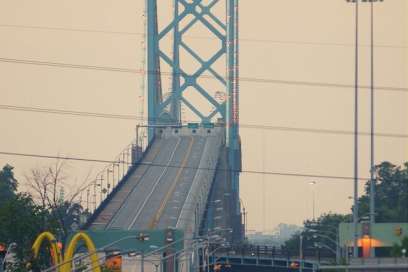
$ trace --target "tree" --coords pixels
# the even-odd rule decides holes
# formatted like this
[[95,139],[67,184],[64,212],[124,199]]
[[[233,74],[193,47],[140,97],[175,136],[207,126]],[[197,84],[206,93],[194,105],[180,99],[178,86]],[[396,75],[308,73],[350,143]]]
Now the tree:
[[[377,178],[377,182],[375,186],[376,217],[376,222],[408,222],[408,163],[406,163],[402,166],[396,166],[388,162],[384,162],[377,166],[376,165]],[[370,200],[369,196],[370,188],[370,182],[367,182],[365,189],[366,194],[359,198],[359,216],[369,215],[369,206]]]
[[13,171],[13,167],[7,164],[6,164],[0,172],[0,206],[2,205],[7,201],[15,196],[17,189],[18,184],[16,179],[15,179]]
[[16,243],[16,256],[19,261],[18,263],[22,263],[25,257],[29,255],[32,243],[39,233],[41,232],[43,223],[42,219],[44,211],[40,207],[35,205],[30,195],[26,194],[17,194],[17,195],[0,206],[0,235],[2,242],[8,245],[12,243]]
[[408,253],[408,236],[407,236],[405,237],[404,237],[400,244],[394,244],[391,251],[391,255],[394,257],[402,257],[403,255],[403,249],[405,249],[405,254],[406,254]]
[[[57,160],[54,164],[44,168],[39,168],[33,169],[25,176],[27,185],[30,187],[33,197],[41,207],[49,212],[44,219],[44,225],[47,229],[54,230],[60,240],[64,243],[69,234],[69,233],[79,227],[79,219],[83,211],[81,204],[77,200],[78,197],[83,190],[86,189],[86,186],[79,187],[73,186],[74,182],[70,180],[66,172],[67,166],[64,161]],[[72,189],[67,191],[66,188]]]
[[[78,190],[68,194],[66,200],[61,192],[64,190],[66,176],[63,170],[65,164],[58,162],[54,165],[47,168],[32,170],[30,175],[26,177],[29,182],[32,194],[24,193],[18,193],[18,183],[14,176],[13,167],[9,165],[4,166],[0,173],[0,242],[10,245],[12,243],[16,244],[15,250],[17,262],[13,266],[9,265],[9,269],[13,271],[27,271],[25,264],[31,254],[31,247],[33,242],[42,231],[46,230],[56,234],[64,242],[73,226],[79,224],[79,218],[83,212],[80,204],[75,201],[80,191]],[[49,245],[46,245],[40,252],[40,260],[34,263],[40,267],[49,262],[49,250],[47,249]]]
[[316,249],[316,245],[320,244],[322,247],[321,252],[327,255],[335,257],[334,251],[336,250],[337,235],[338,231],[338,227],[341,222],[349,222],[351,218],[351,215],[346,215],[331,213],[327,213],[329,214],[324,214],[315,220],[308,220],[304,221],[304,225],[303,230],[295,234],[289,239],[285,242],[284,247],[287,251],[298,253],[300,245],[300,234],[303,238],[303,248],[306,251],[312,249]]
[[17,261],[13,268],[13,271],[22,271],[25,256],[29,255],[32,242],[41,230],[41,215],[43,212],[39,207],[35,205],[30,195],[27,194],[17,193],[18,183],[14,176],[13,167],[7,164],[3,168],[0,172],[0,242],[5,244],[7,248],[13,243],[17,244],[14,249],[16,255]]
[[[384,162],[376,166],[377,180],[375,185],[376,215],[376,222],[408,222],[408,162],[401,166],[394,165],[389,162]],[[330,243],[329,240],[336,240],[336,232],[338,232],[338,226],[340,222],[352,222],[351,215],[331,214],[329,213],[318,218],[316,222],[309,220],[304,221],[304,230],[296,234],[285,242],[285,248],[292,251],[299,250],[299,236],[303,235],[304,248],[313,247],[313,243],[317,240],[323,243]],[[365,184],[365,194],[358,199],[359,203],[359,214],[360,218],[369,214],[369,209],[370,199],[369,195],[370,191],[370,180]],[[401,249],[407,247],[408,238],[405,238],[402,245],[394,245],[393,251],[396,256],[401,253]],[[318,237],[320,235],[313,234],[317,232],[322,234],[329,238]],[[308,232],[307,229],[315,228],[316,232]],[[317,238],[312,237],[317,236]]]

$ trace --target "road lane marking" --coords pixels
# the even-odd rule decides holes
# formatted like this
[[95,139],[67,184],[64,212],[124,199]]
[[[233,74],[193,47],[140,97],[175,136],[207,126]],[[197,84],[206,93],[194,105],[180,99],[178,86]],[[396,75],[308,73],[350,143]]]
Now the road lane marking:
[[162,215],[164,211],[165,207],[173,194],[175,190],[181,175],[187,163],[189,157],[192,151],[192,149],[194,142],[194,138],[195,137],[191,136],[191,140],[189,144],[188,150],[186,153],[185,157],[184,157],[180,167],[178,169],[175,179],[167,193],[155,215],[150,223],[149,228],[152,229],[156,227],[159,222],[160,218]]
[[[192,193],[192,188],[194,181],[200,170],[198,169],[193,173],[193,177],[189,180],[191,180],[191,184],[189,187],[187,191],[187,194],[184,200],[183,204],[184,206],[189,198],[189,197]],[[209,142],[205,139],[201,139],[200,141],[202,145],[201,154],[205,151],[205,148],[206,146]],[[182,207],[179,214],[179,218],[175,226],[177,227],[182,219],[184,220],[182,217],[183,207]],[[199,162],[198,163],[198,167],[199,167],[203,158],[201,157]]]
[[177,149],[181,141],[181,137],[179,137],[177,143],[173,151],[172,152],[170,157],[163,171],[159,177],[156,181],[151,191],[145,199],[142,205],[139,209],[138,212],[132,221],[128,228],[129,231],[133,226],[143,210],[146,204],[155,190],[160,181],[164,175],[167,171],[173,159]]
[[[121,198],[122,204],[121,202],[120,206],[110,220],[105,228],[107,229],[111,228],[114,223],[116,223],[117,215],[119,215],[121,211],[125,205],[129,197],[138,186],[141,183],[142,179],[148,170],[149,170],[150,166],[148,166],[144,167],[144,165],[140,165],[145,168],[144,169],[143,173],[140,175],[131,175],[130,179],[131,178],[135,180],[134,183],[135,183],[130,191],[131,192],[128,192],[124,198]],[[150,163],[152,164],[156,158],[159,152],[162,145],[162,141],[157,143],[158,147],[157,148],[152,150],[152,154],[148,154],[147,153],[146,158],[151,155],[151,162],[144,162],[146,163]],[[117,197],[122,190],[121,189],[115,197]],[[135,169],[134,173],[136,173],[136,171],[140,168],[136,169]],[[127,181],[130,182],[130,180]]]

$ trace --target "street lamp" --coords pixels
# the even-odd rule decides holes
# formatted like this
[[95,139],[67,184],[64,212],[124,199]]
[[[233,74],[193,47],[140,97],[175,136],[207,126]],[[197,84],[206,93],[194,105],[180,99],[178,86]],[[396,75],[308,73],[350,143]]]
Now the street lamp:
[[313,186],[312,187],[312,209],[313,221],[315,221],[315,197],[316,195],[315,186],[317,183],[316,181],[312,181],[308,183],[310,184],[309,185]]
[[327,249],[333,253],[336,253],[332,248],[325,244],[321,242],[315,242],[314,245],[316,247],[321,248],[323,247]]
[[[313,237],[313,238],[317,239],[314,236],[319,236],[326,239],[330,241],[334,244],[336,245],[336,252],[335,250],[336,256],[336,262],[339,263],[340,257],[340,246],[339,233],[337,228],[336,227],[328,226],[329,225],[322,226],[316,223],[312,223],[309,228],[308,226],[305,231],[309,231],[313,233]],[[330,235],[335,236],[335,240],[329,236]],[[320,228],[318,229],[315,228]]]
[[[371,130],[370,133],[370,223],[371,225],[375,223],[375,176],[374,153],[374,2],[383,2],[383,0],[346,0],[347,2],[354,3],[356,8],[355,39],[355,131],[354,135],[355,139],[354,156],[354,200],[353,213],[354,235],[353,256],[358,258],[358,232],[357,228],[358,218],[358,82],[359,52],[359,44],[358,46],[359,36],[358,24],[359,22],[359,2],[366,3],[370,3],[371,7],[371,60],[371,76],[370,115]],[[373,250],[371,254],[375,254]]]
[[335,253],[336,257],[336,263],[339,264],[340,258],[340,247],[338,239],[338,236],[336,236],[336,240],[333,239],[327,235],[318,233],[315,233],[313,236],[314,239],[316,239],[320,237],[326,239],[332,243],[336,246],[336,251],[330,250]]
[[210,260],[212,259],[212,261],[215,267],[217,261],[218,261],[219,258],[215,258],[215,259],[213,258],[217,256],[213,256],[211,259],[211,256],[215,254],[216,252],[217,251],[222,248],[225,248],[225,245],[224,244],[220,244],[222,245],[218,247],[217,248],[210,252],[208,252],[207,257],[208,257],[207,260],[207,272],[210,272]]
[[242,211],[243,217],[244,233],[243,232],[244,236],[244,239],[246,239],[247,223],[247,215],[248,211],[247,213],[244,203],[240,197],[240,203],[243,209],[243,213]]
[[299,237],[299,271],[302,272],[303,270],[303,237],[302,232]]
[[[137,239],[138,240],[143,243],[146,241],[150,240],[150,236],[147,234],[145,234],[141,232],[138,236]],[[141,254],[141,272],[144,272],[144,249],[142,249]]]
[[353,256],[358,258],[358,194],[358,128],[359,130],[358,121],[358,115],[359,79],[358,69],[359,65],[359,4],[360,0],[345,0],[355,4],[355,67],[354,74],[355,78],[354,109],[354,194],[353,217],[354,238],[353,249]]

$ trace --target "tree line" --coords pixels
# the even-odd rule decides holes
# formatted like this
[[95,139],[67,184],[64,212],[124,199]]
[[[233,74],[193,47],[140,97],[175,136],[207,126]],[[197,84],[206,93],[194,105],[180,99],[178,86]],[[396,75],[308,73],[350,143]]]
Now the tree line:
[[[375,200],[376,204],[376,216],[375,218],[377,223],[404,223],[408,222],[408,162],[400,166],[395,165],[389,162],[383,162],[376,166]],[[303,248],[319,250],[335,256],[335,253],[339,224],[343,222],[352,222],[351,208],[349,214],[340,214],[332,213],[324,214],[315,220],[305,220],[303,226],[303,230],[297,233],[284,243],[284,248],[293,252],[299,251],[300,237],[302,234]],[[358,213],[360,218],[369,218],[370,192],[370,181],[366,181],[364,192],[358,200]],[[398,257],[401,256],[401,248],[408,248],[408,237],[403,239],[401,244],[395,244],[391,251],[391,255]]]
[[[20,184],[14,175],[13,166],[7,164],[0,171],[0,242],[7,248],[12,244],[15,257],[15,262],[9,264],[8,270],[13,271],[27,271],[26,263],[33,263],[31,248],[32,244],[37,236],[44,231],[49,231],[55,234],[58,240],[64,245],[71,232],[79,228],[83,217],[88,216],[88,211],[83,208],[78,198],[79,194],[84,187],[77,188],[74,192],[66,193],[68,178],[65,172],[66,165],[62,162],[58,160],[55,164],[45,168],[34,169],[29,173],[25,175],[25,185],[29,187],[29,192],[20,192],[19,189]],[[49,245],[45,245],[40,256],[40,260],[35,264],[41,267],[49,265]]]

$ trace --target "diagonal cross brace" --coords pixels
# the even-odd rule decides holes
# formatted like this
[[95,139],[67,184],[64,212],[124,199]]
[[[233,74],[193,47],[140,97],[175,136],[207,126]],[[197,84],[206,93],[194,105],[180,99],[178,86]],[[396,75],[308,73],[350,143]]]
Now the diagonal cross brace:
[[[198,79],[207,72],[217,81],[226,88],[225,93],[228,93],[230,82],[235,80],[227,76],[223,76],[220,74],[232,68],[227,62],[225,71],[218,71],[214,68],[214,64],[223,56],[228,57],[227,53],[228,43],[228,31],[229,15],[222,19],[214,15],[212,8],[222,1],[220,0],[212,0],[209,4],[204,4],[202,0],[174,0],[174,19],[160,31],[158,31],[157,38],[157,57],[169,65],[173,70],[172,74],[173,78],[172,89],[171,95],[167,97],[157,105],[157,116],[158,118],[165,113],[173,118],[174,122],[179,123],[180,121],[178,116],[180,107],[179,105],[183,104],[188,108],[203,122],[211,121],[218,114],[225,120],[229,118],[228,106],[229,102],[220,103],[213,97],[203,84],[198,83]],[[192,48],[183,40],[183,36],[191,30],[197,23],[201,23],[210,33],[212,33],[221,44],[221,48],[214,53],[208,60],[204,59],[201,55]],[[202,112],[199,108],[194,105],[194,101],[188,101],[184,93],[194,91],[198,92],[213,108],[209,114]],[[180,49],[192,59],[198,62],[200,66],[195,72],[188,73],[184,70],[183,65],[180,61]],[[163,38],[173,34],[173,57],[168,55],[160,49],[160,43]],[[185,23],[183,27],[180,27],[185,20],[191,20]],[[179,10],[179,6],[184,8]],[[158,1],[156,0],[146,0],[149,1]],[[227,100],[230,95],[227,94]],[[231,0],[224,0],[227,2]]]

